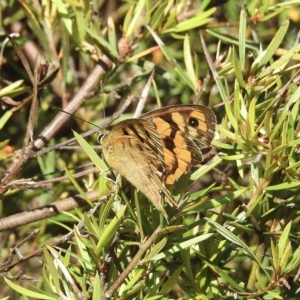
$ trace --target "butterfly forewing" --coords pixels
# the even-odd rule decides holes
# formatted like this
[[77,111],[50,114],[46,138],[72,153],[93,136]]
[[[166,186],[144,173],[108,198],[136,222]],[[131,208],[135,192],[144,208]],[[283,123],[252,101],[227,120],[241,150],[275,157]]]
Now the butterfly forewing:
[[197,105],[182,105],[180,106],[172,106],[160,109],[146,114],[141,117],[153,122],[160,137],[162,142],[164,153],[166,171],[165,174],[165,182],[168,184],[172,184],[179,179],[181,175],[187,173],[194,166],[202,162],[203,161],[201,147],[209,146],[214,136],[216,119],[212,111],[208,107]]

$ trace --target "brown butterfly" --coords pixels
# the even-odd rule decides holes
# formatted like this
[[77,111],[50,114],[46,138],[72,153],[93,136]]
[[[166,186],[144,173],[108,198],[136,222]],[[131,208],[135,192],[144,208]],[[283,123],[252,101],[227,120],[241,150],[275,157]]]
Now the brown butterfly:
[[207,107],[199,105],[174,105],[149,112],[136,119],[130,119],[122,121],[114,126],[111,130],[99,136],[105,160],[110,167],[116,170],[144,194],[168,220],[168,215],[164,209],[162,199],[166,200],[170,206],[177,207],[177,203],[174,200],[169,190],[167,189],[166,184],[172,184],[179,179],[181,175],[189,172],[192,167],[197,165],[203,161],[201,148],[210,145],[215,133],[216,118],[213,112]]

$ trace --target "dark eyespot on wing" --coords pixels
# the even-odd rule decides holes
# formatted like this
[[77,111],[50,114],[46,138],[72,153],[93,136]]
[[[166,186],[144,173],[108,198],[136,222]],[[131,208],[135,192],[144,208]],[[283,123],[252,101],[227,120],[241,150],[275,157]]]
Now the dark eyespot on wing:
[[203,111],[198,111],[196,110],[189,113],[187,121],[188,132],[190,136],[195,142],[201,146],[209,146],[214,136],[215,130],[215,123],[216,121],[215,116],[212,111],[209,110],[205,112]]
[[198,128],[199,125],[199,121],[195,118],[192,117],[188,118],[188,123],[191,127]]

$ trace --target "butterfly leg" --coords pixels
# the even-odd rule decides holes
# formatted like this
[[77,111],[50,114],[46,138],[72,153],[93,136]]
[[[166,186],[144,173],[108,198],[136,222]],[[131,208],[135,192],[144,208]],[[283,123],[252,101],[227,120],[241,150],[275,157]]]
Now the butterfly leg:
[[108,168],[100,172],[100,176],[107,180],[111,182],[115,185],[117,184],[118,178],[117,178],[115,182],[113,179],[112,179],[108,177],[102,175],[105,173],[109,172],[111,169],[112,168]]

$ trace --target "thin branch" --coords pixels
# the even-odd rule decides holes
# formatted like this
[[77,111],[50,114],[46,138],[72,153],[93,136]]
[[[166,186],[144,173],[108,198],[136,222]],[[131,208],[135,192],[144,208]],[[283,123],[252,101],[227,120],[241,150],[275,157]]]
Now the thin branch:
[[103,297],[103,299],[110,299],[113,294],[120,286],[126,278],[131,271],[136,267],[141,258],[148,249],[149,249],[156,239],[161,229],[160,225],[158,227],[154,232],[149,238],[149,239],[142,243],[139,250],[132,260],[126,268],[118,278],[112,285],[104,294],[106,298]]
[[[7,190],[7,186],[12,180],[18,176],[23,168],[32,157],[32,152],[42,149],[49,140],[56,134],[59,129],[65,125],[68,120],[69,120],[70,116],[66,114],[61,112],[53,120],[42,132],[38,138],[32,143],[20,150],[16,152],[16,158],[10,166],[5,174],[1,180],[0,187],[0,195]],[[90,95],[94,89],[97,84],[100,77],[103,72],[106,72],[106,68],[110,67],[112,63],[105,55],[102,59],[102,63],[97,64],[79,91],[64,109],[70,113],[74,113],[84,102]],[[103,66],[104,64],[106,67],[105,69]]]
[[[116,112],[109,118],[99,126],[99,128],[92,128],[92,129],[80,135],[83,137],[89,136],[100,130],[98,129],[103,129],[105,128],[115,120],[120,117],[127,108],[132,102],[133,101],[137,99],[137,96],[132,95],[134,96],[129,96],[125,101],[123,105],[120,110]],[[73,143],[77,143],[77,139],[73,138],[63,142],[46,148],[40,151],[38,151],[34,153],[32,153],[32,158],[34,157],[41,156],[53,150],[58,149],[66,145],[69,145]]]
[[[21,261],[19,259],[12,262],[6,263],[0,265],[0,272],[7,271],[16,265],[29,259],[33,257],[42,255],[43,251],[43,247],[41,247],[41,248],[28,254],[23,256]],[[75,234],[73,228],[73,230],[58,240],[49,244],[52,247],[56,246],[62,243],[64,243],[72,238]],[[88,218],[90,218],[99,208],[103,203],[106,198],[105,196],[100,199],[100,200],[87,214]],[[79,222],[77,226],[76,226],[79,232],[85,225],[85,219],[84,219]]]
[[[34,189],[45,188],[50,184],[64,181],[65,180],[69,180],[69,176],[61,176],[59,177],[53,178],[36,182],[31,179],[23,179],[12,181],[12,182],[8,184],[8,188],[12,188],[16,189],[27,190]],[[92,167],[83,171],[73,174],[72,175],[73,178],[80,178],[80,177],[94,173],[99,173],[99,169],[96,167]]]
[[[85,201],[81,195],[76,195],[76,196],[57,201],[43,207],[41,207],[31,211],[16,214],[0,219],[0,232],[9,229],[18,227],[23,225],[54,216],[64,211],[69,211],[75,208],[87,205],[86,201]],[[89,198],[91,202],[97,202],[99,194],[98,190],[94,190],[86,193],[87,197]]]
[[140,98],[139,102],[135,111],[134,118],[138,118],[141,114],[146,102],[153,79],[155,73],[155,69],[153,69],[144,88],[140,97]]

